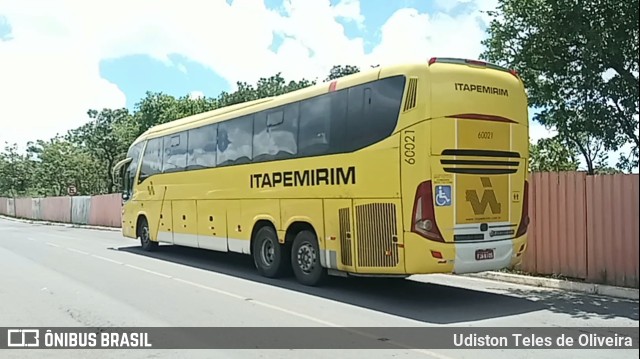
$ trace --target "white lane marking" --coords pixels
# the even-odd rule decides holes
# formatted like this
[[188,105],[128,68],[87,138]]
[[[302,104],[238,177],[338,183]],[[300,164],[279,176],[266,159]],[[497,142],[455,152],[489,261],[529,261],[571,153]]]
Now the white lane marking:
[[35,241],[35,239],[30,237],[25,238],[30,241]]
[[47,245],[59,248],[62,247],[58,245],[50,242],[46,242]]
[[[274,305],[233,293],[211,287],[179,278],[173,277],[172,279],[192,286],[228,296],[245,301],[249,301],[254,304],[285,313],[330,327],[333,327],[362,336],[372,338],[374,341],[379,339],[377,336],[364,332],[352,329],[327,321],[311,316]],[[398,347],[399,350],[403,348],[439,359],[453,359],[453,358],[437,353],[422,349],[418,349],[390,340],[388,343]]]
[[168,275],[154,271],[143,268],[128,264],[123,264],[127,267],[131,268],[145,272],[159,276],[166,278],[171,279],[172,277]]
[[173,279],[177,281],[197,287],[203,289],[221,294],[238,299],[242,300],[246,300],[249,299],[245,297],[240,295],[218,289],[210,287],[200,284],[186,280],[174,277]]
[[82,251],[77,249],[71,248],[67,248],[67,250],[81,254],[85,255],[89,255],[89,253],[87,252]]
[[108,258],[93,254],[91,254],[91,256],[99,259],[103,260],[120,265],[123,265],[124,263],[114,260]]

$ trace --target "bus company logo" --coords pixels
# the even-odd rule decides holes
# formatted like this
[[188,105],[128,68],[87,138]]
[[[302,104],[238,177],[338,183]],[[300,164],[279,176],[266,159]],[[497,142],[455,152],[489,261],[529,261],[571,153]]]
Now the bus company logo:
[[496,87],[486,86],[477,84],[455,83],[455,91],[471,92],[475,92],[495,95],[508,97],[509,93],[507,89]]
[[40,343],[39,336],[40,338],[40,333],[38,329],[8,329],[7,334],[7,347],[39,347]]
[[287,187],[298,187],[328,185],[341,185],[356,184],[356,168],[352,166],[347,168],[338,167],[334,168],[322,168],[303,170],[250,174],[250,188],[271,188],[280,186]]
[[491,181],[489,177],[481,177],[480,179],[484,190],[482,195],[482,199],[479,199],[478,192],[475,190],[466,190],[466,201],[470,203],[475,215],[481,215],[485,213],[488,205],[493,214],[501,214],[501,204],[497,200],[494,190],[493,190]]

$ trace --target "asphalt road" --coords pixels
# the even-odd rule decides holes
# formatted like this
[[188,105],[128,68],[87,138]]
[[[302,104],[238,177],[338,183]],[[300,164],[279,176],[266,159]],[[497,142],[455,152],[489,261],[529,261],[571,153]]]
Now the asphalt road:
[[[481,279],[447,275],[415,276],[407,280],[392,282],[382,280],[333,278],[322,288],[301,287],[293,278],[273,280],[258,276],[249,257],[165,245],[157,252],[143,252],[136,241],[124,238],[117,232],[91,230],[23,223],[0,218],[0,327],[147,326],[173,327],[190,326],[240,326],[285,327],[289,326],[404,327],[408,326],[559,327],[638,326],[638,302],[620,299],[503,283]],[[301,351],[283,350],[149,350],[54,350],[46,352],[47,357],[179,358],[183,357],[260,358],[388,358],[555,358],[577,357],[588,358],[639,358],[636,350],[583,350],[364,350],[334,351],[310,350]],[[45,351],[0,351],[0,357],[42,357]]]

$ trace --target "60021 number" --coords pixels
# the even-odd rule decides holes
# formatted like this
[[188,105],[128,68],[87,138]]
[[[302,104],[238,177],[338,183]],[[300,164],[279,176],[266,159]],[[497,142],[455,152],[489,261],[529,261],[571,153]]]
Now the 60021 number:
[[415,131],[411,130],[406,130],[403,135],[403,139],[404,161],[410,165],[415,164],[416,160],[415,161],[416,151],[415,153],[416,147],[416,143],[415,145],[416,140]]

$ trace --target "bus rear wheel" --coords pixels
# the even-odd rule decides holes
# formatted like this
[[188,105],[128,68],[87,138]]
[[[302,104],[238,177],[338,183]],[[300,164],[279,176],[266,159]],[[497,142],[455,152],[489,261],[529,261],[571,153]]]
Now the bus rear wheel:
[[146,251],[153,251],[157,249],[159,243],[151,240],[150,235],[149,226],[146,218],[141,218],[138,228],[138,235],[140,239],[142,249]]
[[308,230],[301,230],[296,236],[293,243],[291,254],[292,269],[298,281],[302,284],[309,286],[316,286],[322,284],[327,277],[327,273],[326,269],[322,267],[320,260],[321,253],[319,249],[318,241],[316,235],[312,232]]
[[285,254],[285,247],[279,243],[277,235],[274,229],[269,226],[264,226],[256,232],[253,243],[252,254],[256,268],[261,275],[270,278],[274,278],[282,276],[286,270],[287,266],[287,257]]

